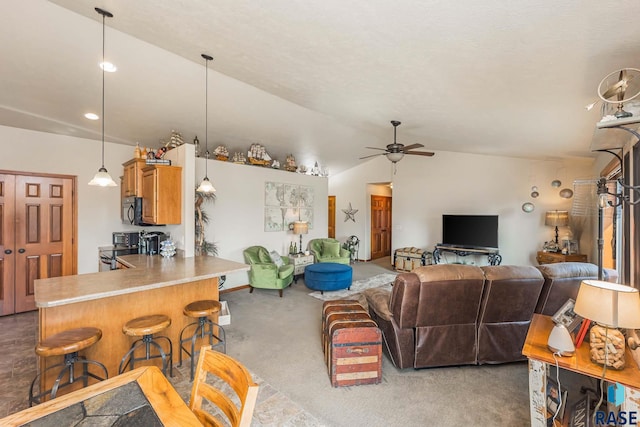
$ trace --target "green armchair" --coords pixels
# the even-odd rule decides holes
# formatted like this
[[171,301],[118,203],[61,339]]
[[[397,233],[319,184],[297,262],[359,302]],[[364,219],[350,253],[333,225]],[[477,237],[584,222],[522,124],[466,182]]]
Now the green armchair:
[[250,265],[249,279],[251,288],[250,293],[256,288],[273,289],[278,289],[280,297],[282,297],[284,289],[292,283],[294,274],[294,266],[289,263],[289,258],[285,257],[280,258],[283,265],[277,266],[267,250],[261,246],[252,246],[243,251],[245,263]]
[[341,247],[340,241],[330,238],[321,238],[319,239],[313,239],[308,242],[309,249],[314,255],[317,262],[330,262],[350,265],[350,251]]

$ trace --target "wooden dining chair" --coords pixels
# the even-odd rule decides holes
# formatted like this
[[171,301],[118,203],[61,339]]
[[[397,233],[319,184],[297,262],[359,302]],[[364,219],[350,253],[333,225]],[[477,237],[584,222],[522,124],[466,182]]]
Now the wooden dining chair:
[[[201,423],[206,426],[221,426],[226,425],[221,419],[223,414],[232,427],[250,427],[258,392],[258,385],[254,383],[251,374],[243,365],[228,355],[212,350],[210,345],[201,348],[190,399],[189,406]],[[209,412],[205,409],[208,405],[202,401],[207,402],[217,409],[216,413]]]

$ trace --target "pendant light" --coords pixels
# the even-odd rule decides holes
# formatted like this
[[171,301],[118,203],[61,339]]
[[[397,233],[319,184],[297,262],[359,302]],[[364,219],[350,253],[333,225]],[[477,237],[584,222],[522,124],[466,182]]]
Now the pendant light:
[[206,54],[201,54],[202,58],[205,59],[205,176],[196,191],[204,193],[213,193],[217,190],[213,186],[208,177],[208,162],[209,158],[208,143],[208,62],[214,58]]
[[[104,165],[104,119],[105,111],[104,113],[105,95],[105,71],[103,66],[102,69],[102,121],[101,119],[102,127],[102,165],[94,177],[88,184],[92,186],[113,187],[117,185],[108,172]],[[99,8],[95,8],[96,12],[102,15],[102,62],[104,65],[105,39],[105,18],[107,17],[111,18],[114,15],[105,10]]]

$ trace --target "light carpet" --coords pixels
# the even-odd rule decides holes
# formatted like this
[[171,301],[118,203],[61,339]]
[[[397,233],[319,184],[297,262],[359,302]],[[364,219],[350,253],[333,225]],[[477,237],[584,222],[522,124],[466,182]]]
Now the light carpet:
[[307,294],[313,297],[324,301],[348,298],[360,293],[366,289],[382,287],[387,287],[390,289],[393,282],[398,274],[386,273],[382,273],[367,279],[355,281],[351,285],[350,289],[346,289],[334,291],[325,291],[321,294],[320,290]]

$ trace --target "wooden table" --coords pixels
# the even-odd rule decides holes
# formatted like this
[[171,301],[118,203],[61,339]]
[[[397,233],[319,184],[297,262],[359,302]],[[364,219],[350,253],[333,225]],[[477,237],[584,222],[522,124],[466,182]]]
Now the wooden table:
[[[39,324],[38,339],[42,340],[63,330],[80,327],[96,327],[102,330],[102,340],[83,351],[87,358],[99,361],[107,367],[109,376],[116,376],[122,358],[129,348],[133,340],[123,334],[122,327],[127,321],[136,317],[154,314],[164,314],[171,318],[171,325],[160,334],[169,337],[173,344],[174,362],[178,360],[180,330],[193,320],[183,315],[183,307],[196,300],[209,299],[218,300],[218,276],[249,270],[248,265],[209,256],[185,258],[176,257],[165,259],[159,256],[127,255],[117,258],[131,268],[104,272],[37,280],[35,284],[35,298],[39,313]],[[62,356],[38,359],[41,370],[62,361]],[[41,390],[50,388],[58,373],[51,370],[41,383]],[[148,362],[160,364],[160,358]]]
[[[534,314],[525,342],[522,353],[528,358],[531,423],[531,427],[546,427],[546,406],[545,402],[547,365],[556,365],[552,352],[547,347],[548,337],[554,325],[550,317],[538,314]],[[608,368],[605,375],[605,381],[616,382],[625,386],[625,405],[636,407],[640,397],[640,371],[627,347],[625,356],[626,366],[624,370],[615,370]],[[572,357],[557,357],[557,363],[560,368],[568,370],[595,378],[602,378],[603,367],[591,361],[589,355],[589,345],[586,341],[578,348]]]
[[202,426],[186,404],[159,369],[153,366],[139,368],[114,377],[11,415],[0,420],[0,425],[9,427],[21,426],[38,420],[38,425],[57,427],[61,425],[77,424],[81,420],[88,425],[112,425],[118,422],[124,425],[165,426]]
[[550,252],[538,251],[536,258],[538,264],[547,264],[565,262],[587,262],[587,254],[563,254],[560,252]]

